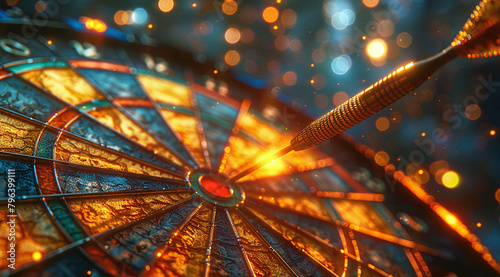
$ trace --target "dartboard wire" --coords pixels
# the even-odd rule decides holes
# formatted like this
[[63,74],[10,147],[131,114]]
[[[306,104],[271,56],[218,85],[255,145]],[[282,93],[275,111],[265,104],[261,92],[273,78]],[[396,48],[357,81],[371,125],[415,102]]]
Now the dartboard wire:
[[[149,134],[154,140],[164,147],[177,159],[181,161],[184,165],[181,164],[180,166],[191,166],[188,161],[183,158],[175,151],[168,146],[168,144],[154,134],[148,131],[148,129],[139,121],[135,119],[132,114],[121,105],[112,97],[95,81],[89,78],[78,69],[80,68],[71,66],[72,69],[92,87],[99,93],[103,96],[115,107],[122,113],[130,120],[138,126],[145,132]],[[64,61],[66,64],[70,65],[70,58],[66,56],[63,52],[57,49],[54,44],[47,43],[47,39],[42,36],[37,37],[39,43],[46,47],[50,51],[60,60]]]
[[[376,239],[388,242],[401,247],[412,249],[439,257],[444,258],[448,256],[440,251],[424,245],[418,244],[412,241],[394,236],[384,233],[376,231],[352,224],[341,220],[336,217],[335,216],[333,220],[331,217],[322,217],[313,215],[295,210],[290,208],[282,207],[269,203],[260,201],[259,204],[260,205],[268,207],[272,209],[277,208],[281,209],[289,213],[298,215],[306,217],[311,217],[328,225],[332,226],[337,226],[344,227],[348,230],[352,230],[358,233],[363,234]],[[244,203],[255,207],[257,207],[249,202]],[[328,202],[324,204],[328,206]],[[256,199],[252,197],[254,200]]]
[[[344,250],[344,252],[323,239],[318,237],[315,235],[285,220],[270,213],[266,210],[253,204],[248,204],[248,206],[262,213],[283,225],[291,228],[302,235],[311,239],[317,242],[322,245],[327,249],[330,249],[331,251],[340,253],[347,258],[353,260],[353,262],[361,266],[361,264],[368,264],[357,256],[351,254]],[[271,225],[262,219],[252,211],[247,208],[244,208],[246,212],[252,214],[254,218],[265,225],[269,227],[270,230],[279,236],[284,236],[273,229]],[[327,268],[320,262],[313,257],[306,253],[303,253],[308,257],[314,260],[318,263],[324,268],[330,272],[336,275],[336,273],[332,272]],[[379,269],[376,270],[385,276],[389,276],[390,275]],[[290,241],[286,240],[288,243],[298,250],[301,250],[297,246],[293,245]],[[375,270],[375,267],[370,267],[371,269]],[[298,252],[302,253],[302,251],[298,251]]]
[[426,253],[437,257],[444,258],[449,258],[449,255],[439,250],[420,244],[414,242],[410,240],[401,238],[381,232],[370,229],[360,226],[355,225],[344,221],[333,222],[333,224],[348,228],[356,233],[362,234],[378,240],[385,241],[398,246]]
[[[57,101],[65,106],[61,111],[65,111],[70,109],[79,115],[84,117],[88,119],[94,123],[102,128],[107,130],[117,136],[127,141],[133,145],[147,153],[149,153],[153,156],[175,168],[183,172],[188,171],[176,163],[174,163],[163,156],[158,154],[144,146],[133,140],[129,137],[122,133],[104,124],[90,114],[81,111],[78,107],[71,104],[57,97],[45,89],[34,84],[28,80],[16,73],[13,73],[13,76],[20,80],[27,85],[43,93],[48,97],[53,99]],[[57,112],[54,116],[57,116],[61,112]],[[45,57],[43,60],[47,60]],[[44,124],[51,125],[46,123]],[[105,148],[112,149],[107,147]]]
[[[384,219],[386,221],[394,223],[388,226],[397,234],[401,237],[408,240],[413,241],[410,235],[406,231],[400,223],[385,206],[376,205],[375,208]],[[417,256],[421,256],[417,249],[404,249],[408,259],[416,259],[418,267],[417,266],[416,272],[418,268],[427,275],[429,271],[427,265],[423,259],[418,259]],[[449,260],[453,259],[444,252],[440,253],[447,256],[445,257]]]
[[[66,194],[58,195],[61,197],[57,197],[54,195],[49,195],[42,197],[42,201],[47,205],[47,199],[53,198],[55,199],[59,198],[59,200],[63,203],[63,207],[68,211],[68,214],[74,223],[80,231],[84,237],[89,237],[90,235],[83,225],[81,221],[77,218],[73,211],[69,206],[67,199],[80,199],[87,198],[96,199],[108,197],[119,196],[123,196],[124,198],[131,197],[135,197],[139,195],[163,195],[161,194],[170,195],[173,193],[180,193],[185,192],[187,193],[191,191],[187,189],[173,189],[168,191],[164,190],[150,191],[142,190],[131,192],[124,191],[114,192],[86,193]],[[99,251],[109,259],[116,265],[121,265],[123,270],[129,270],[129,266],[122,263],[117,260],[106,251],[104,247],[100,241],[94,241],[95,245]],[[85,256],[89,256],[86,250],[80,249]],[[58,184],[58,180],[56,177],[56,181]],[[59,184],[56,185],[60,188]],[[25,202],[23,201],[17,201],[20,202]]]
[[[356,240],[355,239],[354,234],[352,230],[349,230],[348,233],[351,240],[351,242],[353,246],[356,258],[359,261],[361,261],[361,258],[359,248]],[[360,277],[362,272],[361,265],[362,264],[358,263],[357,272],[357,276]]]
[[[257,220],[264,225],[268,227],[269,231],[273,233],[284,240],[287,245],[291,246],[292,249],[296,249],[298,254],[300,255],[307,259],[308,258],[310,259],[321,268],[330,274],[334,276],[339,277],[336,273],[332,271],[319,261],[315,258],[308,254],[303,251],[295,245],[291,243],[288,239],[284,238],[283,234],[281,234],[273,229],[268,223],[263,220],[258,216],[248,209],[244,207],[243,208],[247,213],[251,214],[253,218]],[[253,228],[266,243],[269,244],[262,236],[259,231],[255,228],[243,214],[241,211],[240,212],[249,225]],[[258,208],[252,205],[251,204],[252,208]],[[273,246],[269,245],[270,249]],[[294,230],[298,231],[300,230],[296,229]],[[272,250],[277,253],[276,250]],[[281,256],[279,257],[283,259]],[[284,260],[282,261],[286,263]]]
[[115,107],[130,120],[138,126],[145,132],[149,134],[153,139],[168,150],[176,159],[180,160],[184,164],[179,164],[183,168],[187,167],[185,166],[191,167],[190,163],[181,156],[169,146],[165,141],[160,138],[154,133],[148,132],[148,128],[145,126],[138,120],[124,107],[120,104],[112,97],[105,93],[103,88],[95,81],[90,79],[77,68],[72,68],[83,78],[102,95]]
[[[49,214],[49,217],[51,221],[58,230],[65,238],[69,242],[74,241],[70,235],[66,230],[56,218],[50,206],[47,202],[45,198],[42,198],[41,201]],[[42,195],[41,187],[38,176],[36,160],[33,160],[33,172],[36,186],[38,194]],[[54,179],[56,187],[60,193],[62,193],[55,171],[55,163],[53,160],[50,164],[52,168],[51,173]],[[41,134],[46,127],[44,126],[38,136],[35,144],[34,153],[37,153],[38,142]],[[69,212],[69,208],[65,200],[60,202],[64,203],[62,208]],[[18,203],[23,201],[16,200]],[[71,212],[67,214],[72,214]],[[84,231],[83,229],[79,231]],[[85,232],[82,233],[85,234]]]
[[[342,181],[346,183],[348,187],[352,188],[355,192],[364,193],[368,193],[369,191],[353,178],[351,173],[346,170],[345,168],[338,164],[333,165],[328,168],[336,174]],[[317,186],[315,181],[311,175],[306,173],[302,173],[298,175],[304,182],[308,187],[314,191],[321,191],[321,188]]]
[[[391,225],[387,225],[402,237],[401,239],[384,233],[377,233],[373,230],[367,230],[358,226],[353,226],[349,224],[350,229],[345,229],[349,233],[353,232],[351,227],[355,227],[357,233],[361,228],[365,232],[359,232],[374,238],[374,234],[378,234],[376,238],[397,244],[405,249],[405,247],[411,246],[411,249],[418,252],[418,249],[422,249],[431,254],[443,258],[447,257],[446,253],[439,251],[423,245],[419,245],[415,243],[414,247],[410,244],[414,242],[410,238],[401,228],[398,228],[399,222],[392,217],[389,218],[386,216],[392,214],[388,212],[378,212],[380,216],[394,223]],[[331,166],[332,170],[341,176],[343,180],[349,184],[349,186],[354,188],[358,191],[368,191],[352,178],[352,176],[342,167],[336,163]],[[331,211],[335,209],[330,203],[326,203],[326,199],[322,201],[328,212],[335,223],[337,224],[339,216]],[[317,187],[310,177],[302,174],[302,179],[305,179],[305,183],[312,188],[317,189]],[[356,243],[353,239],[349,240],[356,254],[357,247]],[[405,245],[401,245],[401,241],[405,241]],[[346,223],[340,222],[340,224],[348,225]],[[338,230],[344,230],[345,226]],[[347,243],[347,240],[343,240],[343,243]],[[422,260],[424,267],[426,263]],[[381,202],[383,201],[383,194]],[[379,195],[374,197],[380,197]],[[364,201],[369,201],[365,199]]]
[[346,274],[349,266],[349,259],[348,255],[350,255],[350,252],[349,254],[347,243],[344,231],[340,226],[336,226],[336,228],[339,234],[340,239],[341,239],[342,246],[343,248],[339,251],[344,254],[344,270],[342,276],[343,277],[345,277]]
[[45,208],[47,213],[48,211],[49,215],[50,216],[48,216],[53,225],[55,226],[58,231],[64,238],[67,242],[71,242],[74,241],[71,237],[69,233],[64,229],[60,222],[56,219],[54,214],[52,210],[48,204],[45,200],[46,199],[42,199],[41,203]]
[[[174,233],[169,238],[165,244],[161,249],[157,250],[155,255],[153,255],[144,267],[144,269],[140,272],[139,276],[149,275],[150,270],[154,269],[154,265],[158,262],[158,259],[162,257],[169,246],[173,238],[178,236],[184,229],[196,214],[200,211],[203,206],[207,205],[207,201],[206,203],[203,199],[200,204],[195,208],[193,210],[182,222],[176,229],[176,231],[172,230],[170,234]],[[191,196],[196,198],[201,199],[196,193]]]
[[[288,174],[298,174],[305,173],[321,169],[328,168],[332,168],[333,164],[334,165],[339,163],[332,157],[325,157],[318,160],[310,162],[307,162],[307,164],[295,165],[293,165]],[[312,151],[324,156],[324,154],[320,153],[314,149],[311,148],[304,151]]]
[[421,254],[421,253],[415,250],[409,250],[408,248],[408,252],[409,251],[412,253],[421,269],[427,277],[432,275]]
[[[481,244],[480,240],[472,233],[462,221],[455,217],[455,215],[437,201],[435,201],[433,196],[429,194],[408,176],[403,173],[400,175],[401,171],[395,171],[386,166],[381,166],[386,174],[394,178],[395,181],[404,187],[420,201],[426,205],[446,224],[456,233],[468,243],[470,243],[472,248],[478,253],[483,260],[485,255],[490,255],[490,259],[487,263],[492,269],[500,273],[500,266],[496,260],[492,257],[487,247]],[[351,145],[362,154],[365,154],[369,151],[375,151],[373,149],[359,142],[351,134],[346,133],[337,136]],[[446,221],[448,216],[453,216],[456,220],[453,226]],[[477,251],[474,249],[474,245],[478,245],[482,247],[482,251]],[[471,237],[475,239],[471,242],[467,239]]]
[[[52,178],[54,178],[55,184],[57,191],[56,193],[62,193],[62,190],[57,177],[56,170],[56,165],[55,161],[53,161],[49,164],[51,164]],[[35,146],[33,152],[33,156],[36,156],[36,153],[38,153],[38,146],[39,148],[41,138],[47,128],[48,129],[47,125],[43,125],[43,126],[39,133],[35,142]],[[35,180],[37,185],[37,189],[39,189],[39,194],[48,194],[42,191],[42,187],[38,180],[39,174],[37,165],[36,160],[33,160],[34,166],[34,172]],[[55,145],[53,145],[54,151],[53,149],[53,154],[55,154]],[[52,156],[55,157],[55,155]]]
[[173,209],[183,204],[194,200],[198,195],[193,194],[186,198],[182,199],[147,216],[138,220],[126,223],[122,225],[117,226],[97,234],[75,241],[67,245],[53,251],[44,256],[41,260],[35,263],[27,264],[18,269],[15,273],[19,274],[30,269],[39,264],[44,264],[53,259],[65,254],[70,251],[76,248],[84,246],[87,244],[92,243],[98,240],[106,237],[111,236],[124,230],[129,229],[136,225],[147,221],[152,219],[163,215]]
[[256,274],[250,261],[242,244],[240,236],[239,236],[233,221],[231,217],[228,209],[224,209],[232,230],[237,242],[239,250],[242,255],[245,262],[245,264],[248,270],[252,275],[254,277],[256,277]]
[[244,213],[238,208],[234,209],[242,218],[252,230],[253,232],[258,238],[266,247],[266,248],[270,250],[271,253],[284,267],[291,273],[296,277],[301,276],[291,267],[293,266],[289,265],[279,252],[265,239],[260,232],[250,221]]
[[[60,200],[70,199],[101,198],[114,197],[119,196],[128,197],[132,197],[140,195],[148,195],[152,194],[157,195],[168,195],[178,193],[190,193],[193,191],[189,189],[184,189],[174,188],[176,189],[152,190],[125,191],[111,191],[103,192],[81,193],[63,193],[59,194],[39,195],[20,196],[14,199],[19,203],[26,203],[42,201],[55,199]],[[5,204],[8,202],[8,198],[3,197],[0,201],[0,204]]]
[[[49,214],[49,218],[59,232],[69,243],[74,241],[66,230],[56,218],[50,206],[47,202],[45,198],[41,198],[37,203],[42,203],[46,210]],[[42,194],[37,172],[37,164],[35,159],[28,159],[33,161],[33,173],[35,178],[35,182],[36,188],[39,194]],[[71,217],[73,222],[77,222],[77,221],[69,207],[66,201],[62,200],[63,209],[65,209]],[[56,183],[56,187],[58,188],[59,192],[61,192],[57,177],[55,174],[55,163],[53,160],[50,164],[52,165],[52,171],[53,177]],[[84,236],[88,236],[88,234],[84,228],[80,224],[76,224],[79,230]],[[40,132],[34,147],[34,153],[36,153],[38,139],[43,130],[47,126],[45,125]],[[23,203],[24,201],[18,199],[16,202]],[[0,201],[1,202],[5,201]]]
[[247,189],[248,183],[244,185],[240,185],[245,189],[246,196],[255,198],[264,197],[302,197],[306,198],[329,199],[337,199],[353,201],[370,202],[383,202],[384,198],[383,194],[369,193],[349,192],[327,191],[308,192],[304,192],[299,190],[294,192],[286,191],[283,192],[279,191],[269,191],[261,192],[261,190],[255,189]]
[[[59,132],[57,136],[57,137],[54,142],[54,146],[57,146],[60,140],[62,135],[63,135],[63,132]],[[64,127],[64,129],[68,128],[69,125],[73,123],[73,121],[77,119],[77,117],[76,117],[68,121]],[[53,157],[56,157],[57,151],[57,147],[55,147],[53,149]],[[177,176],[182,178],[184,176],[182,175],[177,175]],[[172,171],[171,175],[175,176],[176,174],[172,173],[174,172]],[[142,162],[142,160],[138,159],[134,159],[140,161],[141,164]],[[163,167],[158,167],[161,168]]]
[[[33,85],[28,81],[21,77],[19,77],[23,82],[36,89],[44,93],[51,98],[55,99],[60,102],[68,106],[60,111],[66,111],[70,109],[78,114],[78,115],[83,116],[102,128],[107,130],[117,136],[127,141],[138,148],[158,159],[170,165],[175,168],[178,168],[178,166],[170,161],[139,144],[123,134],[103,124],[95,118],[88,114],[80,111],[75,107],[67,103],[45,91],[43,89]],[[123,156],[127,156],[142,163],[146,163],[141,160],[135,157],[131,156],[127,154],[113,149],[109,147],[97,144],[79,136],[64,130],[63,131],[66,133],[70,134],[71,136],[79,138],[81,140],[97,145],[102,148],[108,149],[112,152],[116,152]],[[0,109],[10,112],[12,114],[16,114],[30,121],[38,122],[41,124],[47,125],[58,130],[62,130],[62,129],[50,125],[50,119],[48,123],[42,122],[38,120],[31,118],[14,111],[7,110],[4,108]],[[154,165],[155,168],[161,168],[163,171],[166,170],[172,171],[171,170],[158,165]],[[59,112],[54,114],[53,118],[61,113]],[[183,172],[185,172],[185,169],[179,169]]]
[[188,68],[185,72],[186,79],[188,83],[188,88],[190,95],[193,110],[197,124],[197,129],[201,144],[202,149],[205,159],[206,166],[208,169],[212,169],[210,154],[208,149],[208,145],[205,134],[202,117],[201,116],[201,111],[198,105],[197,94],[193,88],[194,81],[193,74]]
[[[53,126],[49,124],[26,116],[18,113],[14,111],[8,110],[0,106],[0,112],[4,112],[12,116],[16,117],[21,118],[21,120],[34,122],[60,134],[64,134],[64,135],[86,143],[87,145],[91,145],[96,148],[101,149],[106,149],[105,151],[113,153],[117,155],[150,167],[158,170],[168,174],[176,176],[180,178],[184,178],[184,175],[179,173],[147,161],[142,160],[138,158],[134,157],[120,151],[98,144],[80,136],[74,134],[66,130]],[[3,152],[6,153],[12,153],[10,152]]]
[[[357,247],[357,243],[351,236],[347,237],[346,232],[351,235],[352,231],[347,229],[343,226],[338,224],[340,220],[336,210],[331,203],[331,202],[326,199],[320,199],[321,204],[327,212],[329,216],[327,221],[330,226],[334,222],[337,226],[337,230],[339,231],[339,235],[344,246],[344,250],[346,255],[351,253],[350,249],[352,249],[355,255],[356,260],[360,261],[361,259],[359,256],[359,251]],[[304,174],[302,174],[302,179],[306,177],[304,181],[306,185],[310,187],[313,191],[319,191],[319,187],[307,176]],[[351,180],[349,174],[345,174],[345,170],[341,167],[337,167],[341,170],[334,170],[334,172],[340,171],[344,177],[347,177],[347,180]],[[359,262],[357,265],[357,275],[360,276],[361,274],[361,265]],[[358,189],[361,187],[361,191],[367,191],[357,184],[357,182],[353,182],[357,185],[353,187]],[[382,272],[386,275],[388,274],[377,268],[373,267],[374,270]],[[347,270],[347,264],[346,262],[345,270]]]
[[224,148],[223,147],[223,152],[220,160],[217,166],[217,170],[219,173],[223,173],[225,165],[231,155],[231,151],[232,143],[236,138],[248,113],[248,111],[251,105],[251,101],[246,99],[241,103],[238,113],[237,117],[231,130],[231,134],[228,139]]
[[13,157],[17,159],[22,159],[28,161],[34,161],[34,163],[39,162],[51,163],[53,162],[59,165],[65,165],[73,168],[77,167],[87,171],[90,171],[98,174],[101,173],[106,173],[115,176],[125,177],[129,178],[145,179],[160,182],[169,182],[173,183],[182,184],[187,188],[184,180],[178,179],[173,179],[164,177],[160,177],[129,172],[120,171],[106,168],[99,168],[86,165],[82,165],[60,160],[54,160],[54,159],[35,156],[10,152],[4,152],[0,151],[0,157],[5,156],[9,156]]
[[[90,171],[95,173],[99,171],[93,167],[89,166],[82,166],[63,161],[58,161],[46,158],[37,157],[21,154],[16,153],[0,152],[0,157],[11,157],[17,159],[22,159],[30,162],[34,162],[34,164],[41,163],[53,162],[60,165],[67,165],[67,166],[83,168],[85,170]],[[136,178],[147,179],[156,181],[161,182],[167,182],[176,183],[179,185],[183,185],[183,187],[175,188],[170,189],[188,189],[188,188],[183,180],[171,179],[166,179],[168,178],[150,176],[132,173],[118,171],[114,171],[109,169],[106,169],[98,172],[104,172],[114,176],[129,178]],[[120,191],[137,192],[141,192],[154,191],[154,189],[147,190],[139,189],[134,190],[118,190]],[[53,194],[42,194],[39,196],[43,196],[47,197],[51,195],[56,195],[57,193]],[[20,196],[17,198],[21,199],[29,196]],[[32,195],[31,197],[37,197],[37,195]]]
[[[198,160],[189,149],[186,144],[182,139],[178,132],[174,129],[170,123],[166,118],[161,112],[160,110],[160,106],[156,100],[152,97],[151,96],[147,89],[138,81],[139,84],[151,103],[152,103],[153,107],[160,116],[162,120],[170,130],[170,131],[175,137],[177,141],[182,147],[192,160],[193,161],[195,162],[198,167],[202,167],[199,161]],[[137,74],[134,75],[137,81]]]
[[215,222],[216,217],[217,207],[215,204],[213,207],[212,216],[212,218],[210,230],[209,239],[208,243],[207,248],[205,263],[206,264],[204,276],[207,277],[209,276],[211,264],[211,255],[213,244],[214,236],[214,232],[216,225],[216,220]]
[[419,265],[416,260],[412,252],[408,249],[404,249],[405,254],[407,257],[411,265],[415,271],[418,277],[423,277],[423,275],[420,269]]
[[[151,219],[157,217],[161,216],[166,213],[170,210],[183,204],[187,202],[190,198],[193,199],[195,195],[192,195],[189,197],[181,200],[161,210],[161,214],[159,211],[152,214],[145,218],[140,219],[134,222],[129,222],[127,227],[123,225],[116,227],[114,227],[104,232],[112,230],[117,230],[114,232],[107,235],[112,235],[120,232],[126,229],[131,228],[135,225]],[[124,269],[128,266],[123,266],[123,263],[119,262],[111,256],[109,254],[102,246],[100,243],[100,239],[107,237],[100,235],[103,233],[99,233],[101,234],[94,235],[95,239],[93,241],[101,251],[105,255],[113,260],[116,265],[122,265],[122,269]],[[93,260],[83,248],[87,244],[87,240],[83,242],[84,244],[79,245],[80,247],[78,250],[90,260]],[[109,272],[101,267],[99,263],[97,266],[104,272]],[[91,236],[87,235],[87,239]],[[85,240],[83,239],[78,241]]]
[[[77,227],[80,231],[84,237],[89,237],[90,234],[88,232],[81,223],[75,215],[69,206],[64,196],[59,200],[63,205],[63,209],[65,209],[71,220]],[[58,228],[62,231],[65,236],[67,236],[68,242],[74,242],[75,240],[71,238],[71,237],[66,231],[60,224],[58,220],[57,221],[55,217],[47,202],[47,197],[43,197],[42,201],[50,212],[51,216],[51,220],[56,222]],[[95,243],[98,249],[106,256],[115,264],[119,264],[117,260],[107,252],[102,244],[97,240]],[[86,256],[89,260],[93,260],[85,250],[79,249],[82,255]],[[96,266],[104,272],[108,272],[97,263],[93,265]],[[124,267],[122,268],[125,270],[127,269]],[[56,182],[58,183],[57,177]],[[98,197],[93,197],[96,198]]]

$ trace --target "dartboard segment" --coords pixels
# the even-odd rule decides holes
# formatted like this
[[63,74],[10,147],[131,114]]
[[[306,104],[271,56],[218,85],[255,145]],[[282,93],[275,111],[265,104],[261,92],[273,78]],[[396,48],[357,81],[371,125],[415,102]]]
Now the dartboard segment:
[[[16,168],[16,197],[18,269],[12,272],[7,267],[5,252],[0,254],[2,274],[72,276],[340,276],[430,276],[430,269],[461,260],[462,249],[447,241],[424,240],[427,234],[403,220],[386,183],[381,178],[380,169],[368,158],[373,151],[335,139],[326,147],[291,153],[236,182],[225,182],[245,168],[288,145],[300,126],[312,120],[267,93],[234,80],[242,76],[192,59],[192,55],[154,44],[131,44],[101,35],[76,33],[62,24],[42,28],[35,39],[0,38],[0,168]],[[9,191],[6,182],[0,182],[0,247],[7,248]],[[446,238],[448,229],[430,219],[425,221],[439,239]],[[408,209],[426,219],[426,210],[410,201]],[[19,32],[22,25],[12,23],[1,31]],[[9,179],[2,170],[0,178]]]

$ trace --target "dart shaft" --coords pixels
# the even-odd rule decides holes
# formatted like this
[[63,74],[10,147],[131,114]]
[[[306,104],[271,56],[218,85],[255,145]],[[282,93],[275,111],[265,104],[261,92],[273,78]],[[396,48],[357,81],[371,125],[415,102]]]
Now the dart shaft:
[[346,130],[356,125],[411,92],[418,87],[424,82],[438,69],[451,60],[458,56],[458,50],[454,47],[449,47],[438,54],[429,58],[413,63],[409,63],[386,76],[313,122],[305,128],[295,137],[291,141],[292,148],[296,151],[303,150],[321,143],[334,137]]

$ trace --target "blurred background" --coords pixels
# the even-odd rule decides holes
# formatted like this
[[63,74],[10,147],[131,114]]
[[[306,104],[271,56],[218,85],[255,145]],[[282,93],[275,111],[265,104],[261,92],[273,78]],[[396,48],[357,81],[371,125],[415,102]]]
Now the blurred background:
[[[309,1],[276,0],[272,1],[213,0],[205,1],[198,0],[106,1],[101,0],[73,1],[67,0],[35,1],[3,0],[3,16],[19,8],[26,16],[44,12],[52,15],[51,19],[86,27],[88,32],[98,32],[132,42],[165,44],[192,53],[196,60],[213,62],[213,77],[217,78],[217,72],[227,72],[237,79],[259,89],[265,89],[272,96],[313,118],[320,116],[407,62],[422,59],[435,54],[447,47],[461,28],[477,3],[472,0],[451,1],[407,0],[373,0],[353,1],[343,0]],[[375,150],[375,162],[381,166],[389,165],[407,174],[438,201],[458,216],[491,252],[494,258],[500,259],[500,154],[499,131],[500,121],[499,97],[500,79],[499,57],[486,59],[457,59],[446,65],[419,89],[382,112],[348,131],[359,141]],[[52,1],[59,3],[57,11],[50,11]]]

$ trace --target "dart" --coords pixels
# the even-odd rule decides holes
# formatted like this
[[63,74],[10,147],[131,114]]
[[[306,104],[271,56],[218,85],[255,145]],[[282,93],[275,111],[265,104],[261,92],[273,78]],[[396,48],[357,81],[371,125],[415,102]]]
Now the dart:
[[458,57],[477,58],[485,58],[499,55],[500,49],[500,1],[494,0],[483,0],[476,7],[462,29],[448,47],[439,53],[422,60],[408,63],[400,67],[313,122],[303,129],[291,140],[290,145],[271,156],[251,166],[228,180],[228,182],[233,182],[251,173],[261,167],[293,150],[300,151],[312,147],[332,138],[363,121],[415,90],[428,79],[431,75],[448,62]]
[[[0,231],[0,246],[0,276],[343,276],[347,277],[438,276],[496,276],[500,273],[498,227],[500,125],[499,94],[500,69],[493,57],[500,52],[499,0],[481,2],[477,8],[469,1],[396,0],[248,1],[206,1],[150,0],[124,5],[114,1],[79,1],[78,6],[59,1],[29,1],[7,0],[0,8]],[[367,82],[356,79],[366,71],[376,75]],[[443,129],[442,142],[434,140],[437,128]],[[462,30],[462,22],[474,7],[474,11]],[[413,50],[425,51],[426,55],[412,56]],[[373,115],[364,125],[347,130]],[[416,162],[425,149],[431,152]]]

